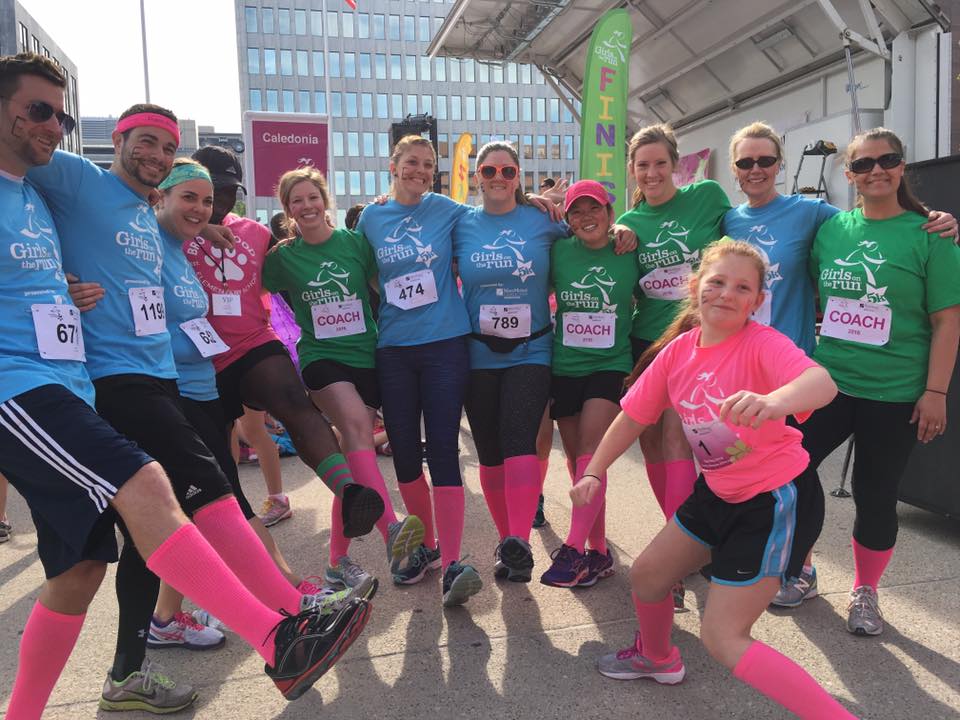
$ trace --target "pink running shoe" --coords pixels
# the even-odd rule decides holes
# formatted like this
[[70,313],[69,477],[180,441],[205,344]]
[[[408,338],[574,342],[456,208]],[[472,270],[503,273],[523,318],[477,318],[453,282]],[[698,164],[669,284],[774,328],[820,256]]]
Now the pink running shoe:
[[642,654],[641,635],[637,630],[634,644],[620,651],[603,656],[598,660],[597,669],[604,676],[620,680],[630,680],[646,678],[653,679],[658,683],[671,685],[680,683],[685,678],[685,668],[678,648],[674,645],[666,659],[653,661]]
[[260,518],[264,525],[268,527],[275,525],[284,520],[292,517],[292,511],[288,497],[284,495],[279,496],[271,495],[265,500],[261,511]]

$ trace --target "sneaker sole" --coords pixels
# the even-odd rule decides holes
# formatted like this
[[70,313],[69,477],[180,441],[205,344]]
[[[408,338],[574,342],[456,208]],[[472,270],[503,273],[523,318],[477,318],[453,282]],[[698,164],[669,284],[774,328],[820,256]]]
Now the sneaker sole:
[[157,640],[149,637],[146,644],[149,649],[161,649],[176,648],[200,652],[217,649],[221,648],[225,643],[226,638],[222,637],[218,643],[210,645],[199,645],[183,642]]
[[264,520],[262,516],[260,518],[263,523],[265,527],[271,527],[285,520],[292,518],[292,510],[288,510],[288,511],[279,517],[267,520]]
[[775,607],[788,608],[795,608],[800,606],[804,601],[819,596],[815,587],[796,602],[789,602],[779,601],[775,598],[771,601],[770,605]]
[[653,680],[659,684],[673,685],[679,684],[685,678],[685,667],[682,667],[678,670],[670,672],[646,673],[626,672],[598,671],[602,675],[609,678],[623,681],[645,679]]
[[478,573],[473,568],[467,568],[452,582],[449,590],[443,595],[443,607],[452,607],[462,605],[471,597],[479,592],[482,588],[482,581]]
[[859,627],[852,629],[848,626],[847,628],[848,632],[856,636],[865,637],[874,637],[880,635],[883,631],[883,627],[879,628],[874,631],[867,630],[866,628]]
[[119,701],[111,701],[101,697],[99,701],[99,709],[112,712],[121,711],[141,710],[154,714],[169,714],[181,711],[194,703],[198,699],[198,695],[195,691],[191,698],[186,702],[180,705],[173,707],[161,707],[150,704],[147,700],[138,699],[134,699]]
[[569,589],[579,585],[587,575],[586,571],[578,574],[575,578],[570,581],[553,581],[541,575],[540,583],[546,586]]
[[416,516],[411,515],[404,519],[403,523],[392,546],[389,559],[393,561],[400,561],[408,557],[422,544],[425,533],[425,528],[423,522]]
[[347,503],[347,493],[344,493],[342,509],[343,531],[344,536],[348,538],[360,537],[370,533],[385,510],[383,499],[375,490],[354,484],[357,490],[350,493],[350,499]]
[[288,701],[292,701],[300,697],[316,683],[345,653],[362,632],[369,619],[371,607],[366,601],[359,610],[352,615],[348,623],[341,632],[337,642],[333,644],[325,655],[303,674],[293,680],[273,680],[276,686]]
[[509,537],[502,543],[500,550],[500,560],[508,570],[507,580],[514,582],[530,582],[532,577],[532,570],[534,566],[532,552],[517,539]]

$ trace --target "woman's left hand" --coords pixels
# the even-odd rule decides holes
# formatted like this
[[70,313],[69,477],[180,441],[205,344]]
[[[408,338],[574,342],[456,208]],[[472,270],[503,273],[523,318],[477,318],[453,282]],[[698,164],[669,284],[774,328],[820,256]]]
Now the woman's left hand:
[[729,422],[734,425],[747,426],[757,430],[764,421],[782,418],[784,414],[776,400],[768,395],[757,394],[746,390],[741,390],[727,397],[721,405],[719,416],[720,420]]
[[917,440],[922,443],[928,443],[936,437],[945,433],[946,427],[946,396],[931,392],[925,391],[915,405],[910,421],[917,424]]
[[564,218],[562,207],[554,203],[548,198],[540,195],[528,194],[527,199],[530,204],[540,210],[549,214],[552,221],[557,222],[562,221]]
[[947,212],[939,211],[930,211],[928,218],[928,222],[921,226],[923,230],[929,233],[938,233],[941,237],[948,238],[952,238],[956,242],[960,241],[960,235],[958,235],[958,224],[956,218]]
[[77,277],[67,272],[66,277],[68,284],[68,291],[74,304],[80,312],[86,312],[96,307],[97,302],[103,298],[105,294],[103,287],[99,283],[93,282],[80,282]]
[[614,239],[614,250],[615,254],[620,255],[635,251],[638,246],[638,239],[634,232],[626,225],[615,224],[610,228]]

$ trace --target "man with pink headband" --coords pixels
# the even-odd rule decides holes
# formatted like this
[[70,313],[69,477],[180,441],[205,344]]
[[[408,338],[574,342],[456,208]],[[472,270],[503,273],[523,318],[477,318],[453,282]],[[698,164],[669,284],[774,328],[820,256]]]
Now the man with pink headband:
[[[229,485],[211,454],[184,417],[175,381],[177,376],[167,327],[162,278],[163,242],[148,198],[170,172],[178,140],[176,115],[158,105],[141,104],[124,111],[113,135],[115,158],[108,172],[78,156],[56,150],[48,164],[36,163],[29,171],[28,183],[38,188],[49,206],[61,241],[63,269],[82,279],[100,282],[104,294],[83,317],[87,373],[94,382],[97,414],[162,465],[170,480],[159,473],[168,495],[170,484],[182,509],[195,517],[165,540],[145,546],[131,523],[137,546],[122,522],[125,541],[117,572],[119,626],[115,662],[105,682],[100,704],[106,710],[138,709],[169,713],[193,703],[197,695],[190,686],[175,684],[145,657],[145,640],[156,597],[158,575],[224,621],[249,642],[267,661],[267,672],[288,700],[299,696],[339,658],[364,627],[370,611],[365,600],[349,600],[341,609],[320,613],[313,603],[298,601],[283,607],[237,578],[248,577],[249,562],[232,551],[234,529],[247,526],[237,507],[226,507],[227,513],[195,513],[229,492]],[[297,620],[282,620],[281,610]]]

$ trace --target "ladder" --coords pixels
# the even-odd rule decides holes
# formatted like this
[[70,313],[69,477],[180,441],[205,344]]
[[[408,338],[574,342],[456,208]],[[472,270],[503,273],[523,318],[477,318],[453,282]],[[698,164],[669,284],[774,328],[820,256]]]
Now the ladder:
[[[803,194],[825,199],[829,203],[829,197],[825,177],[825,165],[828,157],[838,151],[834,143],[824,140],[819,140],[804,147],[793,181],[792,194]],[[821,162],[818,183],[816,187],[809,186],[799,187],[798,182],[804,159],[811,156],[821,157]]]

